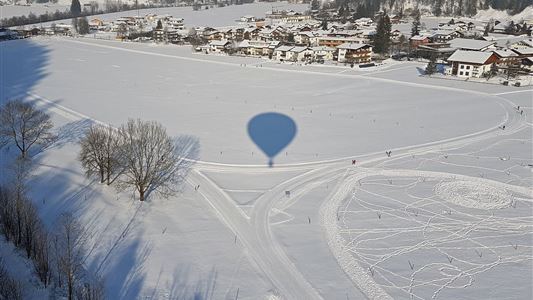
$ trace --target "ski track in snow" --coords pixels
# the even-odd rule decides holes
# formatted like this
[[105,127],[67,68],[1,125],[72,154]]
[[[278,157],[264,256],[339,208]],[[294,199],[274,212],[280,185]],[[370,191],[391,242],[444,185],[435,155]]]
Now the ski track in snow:
[[[373,299],[392,299],[385,289],[374,280],[373,276],[388,272],[379,266],[387,257],[377,260],[358,252],[358,246],[363,240],[354,239],[348,242],[345,237],[345,230],[341,228],[339,210],[348,195],[352,194],[351,201],[364,202],[356,196],[355,191],[360,180],[370,177],[380,176],[414,178],[425,178],[435,180],[458,180],[502,190],[510,191],[528,198],[533,196],[530,188],[511,185],[486,179],[448,173],[399,169],[366,168],[365,165],[391,161],[380,152],[359,156],[357,168],[347,164],[349,158],[282,165],[278,165],[274,170],[278,172],[291,171],[301,171],[301,174],[277,184],[259,197],[249,213],[245,213],[229,195],[212,180],[207,177],[204,172],[232,171],[244,175],[270,171],[263,166],[227,164],[212,162],[197,162],[186,181],[193,186],[200,185],[199,193],[203,196],[218,218],[234,232],[238,242],[244,246],[251,261],[266,277],[276,289],[275,293],[289,299],[318,299],[323,298],[297,268],[287,255],[272,233],[270,218],[272,211],[282,211],[289,205],[284,194],[286,190],[290,190],[295,194],[302,195],[312,191],[315,182],[329,182],[342,177],[330,199],[325,199],[320,209],[320,221],[326,233],[328,245],[340,266],[366,298]],[[316,74],[324,76],[346,76],[442,90],[458,90],[468,93],[482,94],[496,98],[507,114],[499,126],[463,136],[425,144],[393,149],[393,159],[454,149],[493,137],[510,135],[519,131],[528,126],[524,118],[514,112],[512,102],[499,96],[507,93],[491,95],[482,92],[386,79],[368,77],[359,75],[292,70],[267,67],[262,68],[267,70]],[[407,286],[395,286],[394,282],[389,282],[390,286],[404,290],[413,298],[420,298],[411,290],[420,285],[433,285],[437,287],[432,298],[436,298],[441,291],[455,282],[458,277],[451,276],[448,282],[421,282],[415,275],[432,266],[428,265],[417,269],[410,278],[411,284]],[[28,93],[29,98],[48,107],[51,111],[71,120],[87,119],[100,124],[105,124],[95,119],[60,105],[33,93]],[[485,219],[476,220],[477,224],[451,221],[446,229],[450,234],[445,239],[465,238],[468,231],[484,226]],[[65,41],[98,47],[115,49],[137,53],[203,62],[238,66],[238,64],[213,61],[155,53],[105,45],[97,45],[90,43],[65,39]],[[500,260],[461,272],[461,276],[472,276],[490,269],[500,264],[527,259],[522,257],[513,257]],[[501,225],[503,231],[516,226],[532,226],[531,221],[520,220],[513,222],[500,218],[496,223]],[[405,252],[423,248],[426,244],[420,244],[408,249],[399,249],[391,252],[391,257],[399,255]],[[434,229],[432,224],[419,224],[426,234]],[[506,124],[507,128],[504,132],[497,128],[502,124]],[[371,268],[366,269],[362,266],[372,260]],[[367,203],[369,210],[381,211]],[[410,229],[397,228],[396,234]],[[379,231],[370,228],[364,230],[371,233]],[[479,244],[483,249],[490,249],[490,246]],[[394,213],[397,218],[406,218],[398,213]],[[461,260],[457,256],[450,259]],[[346,218],[346,209],[342,218]]]

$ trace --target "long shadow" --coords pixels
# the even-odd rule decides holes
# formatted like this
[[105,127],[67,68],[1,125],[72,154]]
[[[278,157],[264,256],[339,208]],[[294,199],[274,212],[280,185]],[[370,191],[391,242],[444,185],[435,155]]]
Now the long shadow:
[[297,133],[297,126],[293,119],[286,115],[274,112],[267,112],[254,116],[248,123],[247,127],[249,136],[252,140],[264,153],[269,158],[268,163],[269,167],[273,167],[274,161],[274,157],[277,155],[292,142]]
[[200,300],[207,300],[214,299],[214,291],[216,286],[217,276],[218,274],[215,268],[212,268],[207,277],[203,279],[193,280],[189,278],[190,268],[186,266],[178,267],[174,272],[172,285],[168,288],[169,292],[169,296],[168,299]]
[[50,51],[47,47],[35,42],[29,39],[0,42],[0,105],[6,101],[15,98],[23,98],[47,75],[46,68],[48,64]]

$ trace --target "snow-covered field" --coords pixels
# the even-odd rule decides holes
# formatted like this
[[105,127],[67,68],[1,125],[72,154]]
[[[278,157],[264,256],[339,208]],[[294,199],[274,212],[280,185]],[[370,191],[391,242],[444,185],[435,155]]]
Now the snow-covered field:
[[[110,299],[256,299],[279,297],[290,299],[386,299],[531,298],[532,202],[532,91],[527,89],[419,77],[420,63],[412,62],[361,70],[337,66],[302,66],[259,59],[192,54],[190,47],[163,46],[72,38],[40,38],[5,42],[0,49],[0,101],[23,96],[51,113],[62,142],[37,158],[39,166],[32,180],[32,197],[49,226],[62,211],[73,211],[93,230],[94,247],[85,267],[104,276]],[[169,199],[152,198],[142,205],[129,195],[87,180],[76,158],[79,148],[76,142],[90,122],[98,121],[116,125],[135,117],[162,122],[171,135],[188,134],[198,137],[201,145],[200,161],[194,166],[181,193]],[[255,115],[273,111],[289,116],[297,125],[296,138],[274,160],[274,168],[267,168],[267,158],[248,136],[247,124]],[[517,104],[526,111],[522,116],[516,112]]]
[[38,16],[39,15],[49,13],[54,13],[56,10],[63,11],[70,9],[70,4],[66,5],[67,4],[36,4],[38,3],[27,6],[25,5],[8,5],[0,6],[0,19],[9,18],[16,16],[26,16],[32,13]]
[[[139,15],[153,14],[162,15],[171,15],[178,18],[184,18],[185,27],[206,26],[216,27],[237,25],[236,21],[241,17],[245,15],[251,15],[264,18],[266,12],[271,11],[272,8],[280,10],[293,10],[298,12],[302,12],[308,9],[308,5],[300,4],[289,4],[285,2],[267,3],[269,2],[260,2],[256,3],[221,7],[215,7],[205,10],[194,11],[192,7],[180,7],[150,8],[138,10]],[[62,10],[70,8],[66,6],[57,5],[48,7],[42,6],[0,6],[0,19],[15,16],[26,15],[30,13],[39,14],[49,12],[55,12],[56,9]],[[120,17],[137,15],[137,10],[130,10],[121,12],[98,15],[93,17],[106,21],[114,21]],[[65,20],[67,24],[71,20]],[[43,23],[45,25],[53,22]],[[55,21],[56,23],[61,21]]]

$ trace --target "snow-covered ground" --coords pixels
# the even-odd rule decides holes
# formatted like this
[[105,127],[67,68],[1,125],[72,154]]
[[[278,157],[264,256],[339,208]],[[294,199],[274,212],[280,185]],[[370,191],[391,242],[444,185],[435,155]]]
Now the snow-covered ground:
[[[104,276],[111,299],[257,299],[279,297],[290,299],[435,298],[531,298],[532,197],[532,89],[426,78],[419,76],[423,64],[410,62],[362,70],[338,66],[300,66],[261,59],[193,54],[190,47],[162,46],[88,39],[38,38],[5,42],[0,49],[0,101],[20,96],[33,101],[52,115],[61,137],[59,144],[36,158],[39,165],[31,183],[33,199],[49,226],[62,211],[73,211],[93,231],[94,245],[86,267]],[[142,205],[129,195],[87,180],[77,160],[79,137],[91,122],[98,121],[116,125],[135,117],[162,122],[171,135],[188,134],[198,137],[201,145],[200,161],[194,166],[181,193],[169,199],[152,198]],[[247,122],[257,115],[266,112],[280,112],[292,118],[298,127],[295,139],[274,160],[274,168],[267,168],[267,158],[248,136]],[[521,115],[514,109],[518,104],[525,112]]]
[[66,5],[67,4],[40,4],[36,3],[28,6],[26,5],[8,5],[0,6],[0,19],[9,18],[16,16],[27,16],[31,13],[38,15],[49,13],[54,13],[56,10],[63,11],[70,9],[70,4]]
[[[248,4],[227,6],[225,7],[213,7],[213,8],[194,11],[192,7],[177,7],[151,8],[118,12],[99,15],[93,17],[106,21],[114,21],[120,17],[129,16],[134,16],[138,14],[142,16],[148,14],[167,15],[171,15],[178,18],[184,18],[185,27],[206,26],[216,27],[237,25],[237,20],[244,15],[251,15],[264,18],[266,13],[274,8],[280,10],[293,10],[299,12],[307,10],[309,6],[305,4],[290,4],[286,2],[278,2],[274,3],[262,2]],[[45,13],[48,8],[49,13],[61,8],[68,9],[69,7],[59,5],[47,8],[43,6],[12,6],[0,6],[0,18],[6,18],[17,15],[27,15],[30,11],[34,13]],[[65,20],[66,23],[70,23],[70,20]],[[45,25],[53,22],[43,23]],[[56,23],[61,21],[55,21]]]

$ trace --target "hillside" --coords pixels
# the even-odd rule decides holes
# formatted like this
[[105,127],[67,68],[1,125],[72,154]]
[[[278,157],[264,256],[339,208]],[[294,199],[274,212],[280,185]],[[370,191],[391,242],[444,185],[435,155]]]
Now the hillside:
[[416,7],[428,13],[431,13],[437,16],[443,15],[456,16],[473,16],[480,10],[494,9],[497,10],[506,10],[511,14],[516,14],[521,12],[527,7],[533,5],[533,0],[346,0],[346,2],[340,1],[337,2],[346,3],[353,9],[363,8],[369,11],[377,11],[384,9],[395,13],[406,12]]

